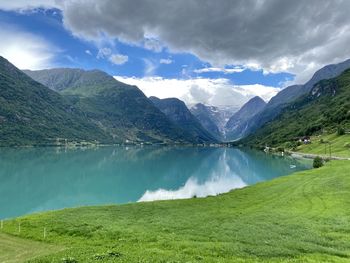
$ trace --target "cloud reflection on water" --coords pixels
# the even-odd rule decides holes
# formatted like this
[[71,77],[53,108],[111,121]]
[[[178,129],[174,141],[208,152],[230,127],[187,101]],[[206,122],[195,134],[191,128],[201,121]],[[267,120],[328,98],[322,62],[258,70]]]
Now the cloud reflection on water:
[[195,197],[201,197],[210,196],[228,192],[233,189],[241,188],[247,186],[247,185],[230,167],[227,160],[226,150],[220,157],[217,163],[213,165],[211,173],[203,183],[197,178],[201,175],[194,175],[189,178],[184,185],[179,188],[175,190],[169,190],[161,188],[154,191],[147,190],[143,195],[137,202],[160,200],[183,199]]

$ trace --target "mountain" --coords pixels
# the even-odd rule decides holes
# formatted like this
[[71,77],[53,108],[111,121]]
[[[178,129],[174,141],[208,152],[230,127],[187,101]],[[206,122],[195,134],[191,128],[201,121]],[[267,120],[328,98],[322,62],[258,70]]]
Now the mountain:
[[338,127],[343,127],[348,130],[350,127],[350,68],[336,78],[320,81],[313,86],[309,92],[288,105],[277,118],[261,127],[255,134],[251,134],[243,140],[243,143],[263,146],[266,145],[273,146],[277,146],[285,144],[291,145],[297,141],[297,137],[308,136],[324,132],[331,133],[336,131]]
[[306,94],[308,94],[314,85],[321,80],[333,78],[338,76],[347,69],[350,68],[350,59],[345,61],[338,64],[334,64],[328,65],[324,67],[317,71],[309,81],[303,85],[296,85],[290,86],[286,88],[281,91],[269,101],[264,110],[258,114],[254,116],[248,121],[248,125],[244,136],[255,132],[266,123],[272,120],[278,116],[283,110],[287,106],[296,99]]
[[220,140],[222,138],[222,134],[219,128],[220,124],[222,121],[222,115],[217,107],[212,106],[208,106],[201,103],[199,103],[190,108],[191,112],[205,129],[211,133],[214,137]]
[[232,116],[226,124],[225,127],[226,133],[225,131],[225,136],[226,140],[236,140],[242,137],[246,132],[246,131],[248,124],[247,122],[255,115],[262,111],[265,107],[266,106],[266,102],[262,99],[260,97],[256,96],[248,101],[247,103],[243,105],[241,109]]
[[85,114],[71,104],[69,100],[30,78],[4,58],[0,56],[0,146],[23,145],[42,145],[55,143],[57,138],[66,139],[69,141],[84,141],[82,140],[105,142],[111,142],[112,138],[90,121]]
[[156,97],[150,97],[150,99],[156,107],[162,111],[168,118],[187,132],[193,137],[195,137],[197,142],[216,142],[217,140],[213,135],[206,130],[192,114],[188,109],[183,101],[176,98],[172,98],[160,99]]
[[73,103],[75,107],[86,113],[87,117],[108,133],[117,141],[122,142],[126,140],[141,142],[196,142],[195,139],[169,120],[136,86],[132,86],[118,81],[106,73],[98,70],[93,70],[87,71],[79,69],[60,68],[58,69],[52,69],[36,71],[25,71],[29,76],[63,95]]

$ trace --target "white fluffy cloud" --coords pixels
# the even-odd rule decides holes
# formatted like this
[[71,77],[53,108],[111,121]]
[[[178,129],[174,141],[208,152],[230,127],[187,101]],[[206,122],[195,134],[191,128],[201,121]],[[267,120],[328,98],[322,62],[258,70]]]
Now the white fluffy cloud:
[[182,100],[188,105],[192,105],[199,102],[220,107],[225,106],[229,106],[240,107],[250,99],[255,96],[259,96],[267,101],[277,93],[280,90],[274,87],[265,86],[257,84],[253,85],[232,85],[228,79],[221,78],[219,79],[198,78],[190,79],[167,79],[159,77],[150,77],[140,78],[116,76],[115,78],[120,81],[137,86],[144,92],[146,96],[155,96],[162,98],[176,97]]
[[128,56],[119,54],[113,54],[109,57],[109,61],[113,63],[113,64],[120,65],[121,65],[127,62],[128,60]]
[[127,62],[128,60],[128,56],[120,54],[117,54],[113,53],[111,49],[107,47],[99,49],[99,50],[96,57],[99,59],[107,59],[112,63],[116,65],[121,65]]
[[169,64],[173,63],[173,60],[169,59],[160,59],[160,64]]
[[210,67],[205,67],[207,68],[203,68],[194,70],[195,73],[200,73],[217,72],[221,72],[225,74],[230,74],[243,72],[245,69],[246,68],[236,67],[232,68],[228,68]]
[[98,52],[96,57],[99,59],[102,59],[107,58],[112,55],[112,50],[109,48],[104,47],[106,48],[100,48]]
[[39,69],[49,68],[53,66],[53,59],[56,52],[60,51],[50,43],[40,37],[33,34],[21,31],[17,28],[2,24],[0,24],[0,34],[1,38],[0,45],[0,55],[7,59],[16,66],[21,69],[30,69],[34,70]]

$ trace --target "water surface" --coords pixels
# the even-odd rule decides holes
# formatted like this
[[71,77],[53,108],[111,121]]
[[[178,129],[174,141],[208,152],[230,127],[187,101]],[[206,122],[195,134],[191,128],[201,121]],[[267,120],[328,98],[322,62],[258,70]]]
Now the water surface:
[[93,149],[36,148],[0,148],[0,219],[8,218],[41,211],[86,205],[110,204],[167,199],[190,198],[194,196],[201,197],[225,192],[298,171],[310,168],[310,163],[304,160],[298,160],[288,157],[275,156],[256,151],[232,148],[157,147],[138,147],[104,147]]

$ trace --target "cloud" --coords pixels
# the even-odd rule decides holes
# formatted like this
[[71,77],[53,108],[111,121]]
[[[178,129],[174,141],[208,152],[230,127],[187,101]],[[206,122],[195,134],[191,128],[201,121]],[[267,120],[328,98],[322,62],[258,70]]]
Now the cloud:
[[144,41],[144,47],[149,50],[151,50],[158,53],[162,51],[163,50],[163,46],[159,40],[152,38],[146,38]]
[[144,76],[149,77],[149,76],[153,76],[155,73],[159,65],[152,60],[150,59],[143,59],[144,63]]
[[102,59],[107,58],[112,55],[112,50],[109,48],[100,48],[98,52],[96,57],[98,58],[96,59]]
[[128,56],[119,54],[113,54],[109,57],[109,61],[113,63],[113,64],[120,65],[121,65],[127,62],[128,60]]
[[108,48],[104,47],[106,48],[100,48],[96,57],[99,59],[107,59],[112,63],[116,65],[121,65],[127,62],[128,61],[128,57],[127,55],[117,54],[113,53],[112,49]]
[[189,52],[210,63],[215,67],[222,67],[226,65],[240,65],[252,69],[263,69],[265,73],[286,71],[296,75],[296,82],[304,82],[309,79],[314,71],[327,64],[339,62],[348,58],[350,53],[350,0],[302,0],[298,1],[262,0],[235,0],[221,0],[220,4],[211,0],[186,0],[170,1],[148,0],[138,1],[120,0],[80,1],[76,0],[64,1],[30,1],[14,1],[0,2],[0,8],[6,9],[19,8],[29,8],[35,6],[54,6],[62,10],[64,25],[76,36],[91,40],[100,39],[101,35],[133,44],[144,46],[158,52],[165,46],[172,52]]
[[176,97],[184,101],[189,106],[199,102],[219,107],[226,106],[240,107],[250,99],[255,96],[259,96],[267,101],[276,94],[281,89],[257,84],[253,85],[233,85],[229,80],[224,78],[214,79],[205,78],[183,79],[168,79],[160,77],[147,77],[141,78],[117,76],[115,78],[118,80],[129,84],[138,86],[147,96],[155,96],[162,98]]
[[48,68],[52,67],[55,54],[60,51],[55,46],[38,36],[21,30],[15,27],[4,24],[0,24],[0,33],[1,37],[0,46],[0,55],[7,59],[16,66],[21,69],[30,69],[34,70]]
[[[138,1],[120,0],[82,1],[72,1],[64,1],[61,7],[65,26],[76,35],[88,39],[99,38],[100,34],[105,34],[112,38],[135,44],[143,43],[149,36],[154,37],[174,52],[189,52],[210,63],[215,66],[232,65],[242,65],[249,68],[263,69],[266,73],[286,71],[297,75],[297,80],[301,82],[307,80],[316,69],[326,64],[338,62],[347,59],[350,53],[350,15],[350,1],[346,0],[329,1],[323,0],[287,1],[272,0],[268,1],[260,0],[238,0],[233,2],[229,0],[222,0],[219,5],[215,1],[207,0],[191,0],[166,1],[150,0]],[[207,19],[214,16],[216,19]]]
[[209,67],[205,67],[207,68],[203,68],[194,70],[195,73],[200,73],[217,72],[221,72],[225,74],[230,74],[243,72],[246,69],[244,68],[237,67],[233,68],[227,68]]
[[33,0],[29,1],[25,0],[10,0],[12,1],[1,0],[0,3],[0,9],[8,11],[15,10],[19,11],[23,11],[35,9],[40,8],[56,8],[60,6],[59,1],[55,0]]
[[160,59],[160,64],[169,64],[173,63],[173,60],[169,59]]
[[90,50],[85,50],[85,53],[91,56],[92,56],[92,54]]

